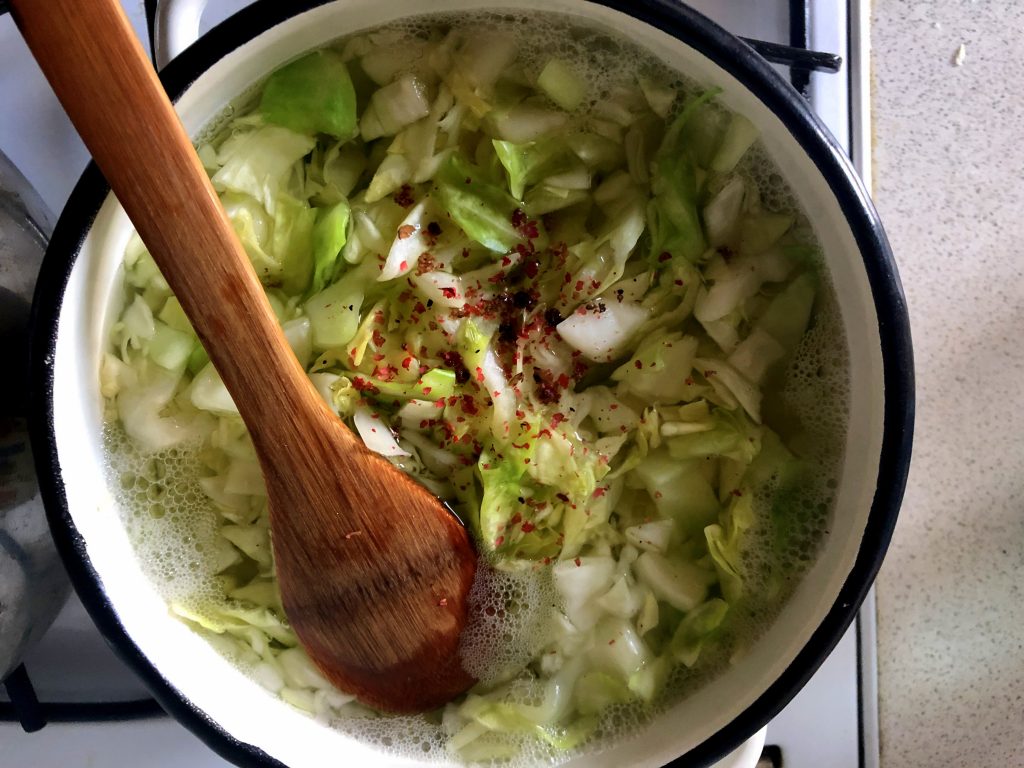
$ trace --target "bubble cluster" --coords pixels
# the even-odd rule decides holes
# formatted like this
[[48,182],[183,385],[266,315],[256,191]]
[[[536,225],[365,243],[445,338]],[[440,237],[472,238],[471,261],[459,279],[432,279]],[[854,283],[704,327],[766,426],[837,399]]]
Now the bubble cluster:
[[199,484],[201,464],[198,455],[198,445],[175,447],[152,454],[141,453],[120,426],[110,425],[105,434],[107,469],[125,527],[144,571],[168,601],[195,602],[211,599],[224,599],[223,589],[214,577],[217,530],[217,518],[211,502]]
[[744,554],[745,578],[751,592],[765,598],[748,607],[734,624],[733,635],[750,643],[770,627],[786,598],[815,559],[828,533],[841,472],[846,436],[850,390],[848,353],[835,291],[823,270],[820,274],[821,284],[811,327],[803,338],[785,375],[780,396],[799,432],[791,441],[801,462],[799,482],[781,489],[773,480],[757,490],[754,503],[758,525],[750,533]]
[[513,571],[499,570],[482,562],[469,597],[471,617],[462,635],[460,649],[464,668],[480,682],[486,684],[495,683],[526,666],[551,639],[551,613],[561,603],[551,580],[550,568],[541,566],[527,567]]
[[807,475],[793,494],[788,544],[781,554],[779,569],[795,580],[809,565],[827,532],[834,503],[834,493],[840,478],[846,435],[850,394],[849,362],[841,318],[832,286],[826,282],[819,294],[818,307],[811,327],[802,339],[788,373],[782,395],[793,410],[803,430],[801,445],[803,455],[816,457],[808,464]]
[[789,370],[783,394],[795,410],[802,423],[822,449],[835,453],[835,436],[845,435],[850,394],[849,363],[842,322],[832,286],[826,283],[819,299],[813,323],[801,341]]
[[[776,211],[799,211],[799,205],[797,200],[778,167],[761,144],[757,143],[747,151],[737,166],[736,171],[749,179],[757,189],[761,204],[765,209]],[[797,222],[798,228],[807,222]]]

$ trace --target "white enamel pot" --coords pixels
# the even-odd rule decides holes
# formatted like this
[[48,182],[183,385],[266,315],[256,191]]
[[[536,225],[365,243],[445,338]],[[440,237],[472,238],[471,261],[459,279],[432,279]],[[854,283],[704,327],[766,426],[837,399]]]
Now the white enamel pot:
[[[913,372],[908,316],[892,257],[876,213],[850,163],[798,94],[746,45],[683,5],[665,0],[505,0],[432,0],[429,11],[461,11],[495,7],[565,13],[625,35],[703,85],[722,87],[721,102],[751,119],[817,232],[836,289],[849,347],[851,379],[847,446],[830,531],[815,562],[773,626],[731,667],[630,738],[602,753],[572,761],[571,766],[603,767],[681,765],[706,767],[744,745],[722,765],[751,768],[761,750],[756,735],[812,675],[850,624],[879,567],[894,526],[908,470],[913,416]],[[111,318],[109,308],[131,226],[94,167],[80,181],[58,225],[40,278],[35,307],[33,437],[40,479],[52,527],[79,594],[101,630],[169,712],[221,754],[240,765],[305,767],[338,765],[371,767],[414,764],[383,754],[301,714],[251,682],[169,612],[142,570],[125,532],[105,478],[99,367]],[[260,0],[203,37],[168,65],[162,76],[188,131],[195,135],[234,98],[283,63],[339,37],[425,10],[414,0]]]

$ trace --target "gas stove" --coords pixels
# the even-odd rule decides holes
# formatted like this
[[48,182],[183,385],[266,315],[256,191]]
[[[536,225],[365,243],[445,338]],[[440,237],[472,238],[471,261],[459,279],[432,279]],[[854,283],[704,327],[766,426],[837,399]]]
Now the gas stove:
[[[106,645],[79,601],[73,595],[47,633],[0,693],[0,767],[29,768],[130,765],[157,768],[210,768],[228,765],[185,729],[163,713],[144,687]],[[690,5],[750,42],[801,91],[852,158],[870,188],[870,136],[868,86],[868,0],[690,0]],[[872,590],[855,623],[809,683],[768,726],[766,746],[758,768],[874,768],[879,765],[876,675],[875,601]],[[0,113],[0,150],[14,162],[52,212],[60,212],[89,157],[21,40],[10,16],[0,16],[0,99],[6,105]],[[212,27],[251,0],[210,0],[199,24],[202,32]],[[148,40],[147,12],[156,0],[122,0],[141,39]]]

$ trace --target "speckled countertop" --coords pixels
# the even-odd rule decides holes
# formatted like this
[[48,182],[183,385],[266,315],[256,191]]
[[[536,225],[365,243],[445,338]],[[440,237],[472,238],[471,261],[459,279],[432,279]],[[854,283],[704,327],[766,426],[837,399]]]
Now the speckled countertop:
[[918,381],[914,459],[901,518],[878,584],[882,767],[1024,767],[1024,31],[1024,4],[1012,0],[874,0],[872,20],[875,197],[899,264],[911,314]]

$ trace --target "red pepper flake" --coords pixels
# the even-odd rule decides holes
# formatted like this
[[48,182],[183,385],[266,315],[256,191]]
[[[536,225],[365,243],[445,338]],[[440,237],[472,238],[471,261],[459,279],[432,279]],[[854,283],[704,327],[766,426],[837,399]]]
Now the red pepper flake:
[[607,487],[603,486],[598,486],[594,491],[592,495],[593,498],[600,498],[604,496],[607,492]]
[[[521,514],[517,512],[510,520],[509,523],[511,525],[515,525],[521,522],[523,518]],[[525,503],[525,501],[521,496],[519,500],[521,503]]]
[[608,645],[614,645],[616,641],[614,638],[608,641]]
[[481,367],[476,367],[475,371],[477,376],[475,377],[477,382],[484,382],[484,375]]
[[372,382],[357,376],[352,379],[353,387],[359,392],[368,392],[374,395],[380,391]]
[[440,353],[440,357],[446,366],[454,371],[457,384],[463,384],[469,381],[470,375],[459,353],[454,351],[446,351]]
[[667,261],[671,259],[671,254],[667,251],[661,253],[658,257],[658,262],[663,262]]
[[499,547],[503,544],[505,543],[505,538],[504,536],[500,536],[494,540],[494,545],[495,547]]
[[642,362],[638,359],[634,361],[634,367],[639,370],[643,368],[643,366]]
[[567,283],[571,282],[571,274],[568,272],[566,272],[564,278],[564,282]]
[[399,269],[402,273],[408,270],[408,262],[404,260],[400,262]]
[[448,602],[447,598],[442,598],[438,601],[437,605],[440,607],[444,607],[447,606]]
[[[545,556],[542,561],[544,565],[550,565],[551,561],[551,559],[549,556]],[[553,654],[556,651],[552,651]]]
[[685,384],[689,386],[693,386],[695,382],[694,381],[692,377],[687,377],[684,381]]
[[705,378],[709,378],[712,376],[716,375],[717,372],[714,370],[704,370],[703,374]]
[[524,270],[527,276],[532,279],[537,277],[539,270],[539,264],[536,260],[530,259],[524,265]]
[[685,285],[684,281],[680,279],[676,279],[674,282],[675,285],[680,287]]
[[433,257],[427,252],[425,252],[420,255],[416,268],[416,274],[421,275],[433,271],[435,264]]
[[576,557],[574,560],[575,565],[578,567],[582,565],[580,557]]
[[[444,399],[440,399],[434,402],[434,404],[435,408],[443,408],[445,407],[445,403]],[[425,394],[427,394],[426,391]]]
[[402,367],[406,370],[410,370],[412,364],[414,360],[414,358],[410,356],[406,356],[402,361]]
[[527,216],[525,212],[520,209],[515,209],[511,216],[511,222],[521,236],[530,240],[535,239],[539,236],[539,232],[536,220],[530,220]]
[[659,491],[656,491],[654,495],[655,500],[656,499],[660,499],[663,497],[663,493]]
[[743,493],[738,489],[733,489],[730,494],[736,497],[742,497]]
[[441,287],[440,289],[443,296],[448,299],[452,299],[456,298],[457,293],[455,288],[451,287]]
[[549,404],[559,401],[559,393],[556,385],[552,380],[551,372],[546,370],[535,370],[533,376],[534,380],[537,385],[537,397],[542,403]]
[[362,535],[362,530],[355,530],[345,534],[344,537],[345,540],[351,540],[353,537]]
[[519,243],[515,245],[513,249],[521,258],[526,259],[532,257],[535,252],[535,248],[531,240],[524,243]]
[[379,330],[375,329],[373,332],[372,337],[373,344],[377,347],[382,347],[385,343],[385,336]]
[[556,412],[552,417],[551,422],[553,427],[557,427],[560,423],[566,420],[566,416],[560,412]]
[[575,284],[574,291],[579,292],[583,290],[585,284],[583,280],[578,280]]
[[563,373],[558,376],[557,382],[558,386],[564,389],[569,388],[570,380],[567,374]]
[[478,414],[479,410],[475,400],[472,395],[468,394],[462,395],[462,408],[464,412],[470,415],[474,415]]
[[527,521],[522,523],[521,530],[525,533],[529,533],[535,530],[536,527],[534,523]]
[[399,190],[393,197],[394,202],[404,208],[410,207],[414,201],[412,194],[412,189],[410,185],[407,184],[402,186]]
[[374,377],[381,381],[388,382],[393,381],[397,373],[397,369],[393,366],[388,365],[386,366],[378,366],[373,373]]

